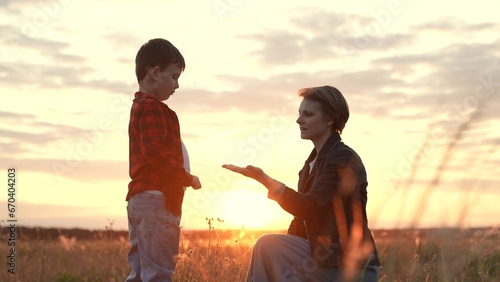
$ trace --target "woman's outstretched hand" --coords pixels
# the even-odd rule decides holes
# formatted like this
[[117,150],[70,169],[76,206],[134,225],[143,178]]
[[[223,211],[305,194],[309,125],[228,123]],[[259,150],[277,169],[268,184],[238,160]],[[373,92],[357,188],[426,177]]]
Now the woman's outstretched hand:
[[261,168],[250,165],[248,165],[245,167],[241,167],[229,164],[223,164],[222,167],[237,173],[239,173],[245,176],[256,180],[265,186],[270,192],[275,191],[281,188],[284,184],[268,176]]
[[270,178],[267,174],[265,174],[263,170],[257,167],[249,165],[245,167],[241,167],[229,164],[223,164],[222,167],[237,173],[239,173],[245,176],[256,180],[262,184],[266,186],[267,183]]

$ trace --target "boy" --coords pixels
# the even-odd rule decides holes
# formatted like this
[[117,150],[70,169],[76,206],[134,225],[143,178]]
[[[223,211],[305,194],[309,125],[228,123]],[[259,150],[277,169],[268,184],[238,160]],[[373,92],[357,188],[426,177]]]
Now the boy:
[[131,109],[129,128],[129,173],[131,178],[126,198],[130,240],[131,248],[128,255],[128,263],[132,270],[126,281],[171,281],[175,267],[179,244],[181,211],[185,185],[197,189],[201,188],[199,178],[185,171],[179,123],[176,113],[162,102],[168,99],[179,86],[178,79],[185,66],[184,58],[175,46],[165,39],[151,39],[139,49],[136,58],[136,74],[140,89],[135,95]]

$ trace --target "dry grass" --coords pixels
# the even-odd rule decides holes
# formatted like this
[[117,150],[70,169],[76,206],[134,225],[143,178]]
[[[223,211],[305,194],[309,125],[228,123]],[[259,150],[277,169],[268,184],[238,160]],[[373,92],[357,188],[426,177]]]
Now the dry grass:
[[462,230],[456,229],[415,230],[395,231],[380,231],[376,238],[383,267],[381,272],[380,281],[500,281],[500,232],[498,228],[488,229],[466,229]]
[[[383,267],[380,274],[380,281],[500,281],[500,230],[496,228],[480,229],[388,230],[378,230],[374,233]],[[105,236],[90,240],[80,240],[63,236],[50,240],[24,237],[17,242],[17,275],[8,275],[5,265],[5,255],[2,261],[2,270],[0,274],[0,281],[124,281],[129,272],[126,260],[128,242],[124,237],[112,238]],[[176,271],[175,281],[244,281],[251,254],[251,249],[256,239],[265,232],[238,230],[217,230],[212,226],[208,231],[183,231],[180,254]],[[6,254],[8,250],[6,244],[0,244],[0,254]]]

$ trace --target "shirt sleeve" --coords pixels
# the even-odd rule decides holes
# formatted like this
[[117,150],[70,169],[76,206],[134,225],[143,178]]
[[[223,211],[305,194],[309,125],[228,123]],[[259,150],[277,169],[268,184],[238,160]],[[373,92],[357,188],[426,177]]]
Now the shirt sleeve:
[[282,195],[285,190],[285,185],[281,185],[279,188],[273,191],[269,190],[268,194],[268,198],[272,200],[279,201]]

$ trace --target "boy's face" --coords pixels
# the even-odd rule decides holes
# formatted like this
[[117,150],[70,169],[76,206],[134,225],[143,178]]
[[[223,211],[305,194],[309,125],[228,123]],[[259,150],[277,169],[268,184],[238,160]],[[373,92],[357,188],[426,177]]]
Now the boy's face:
[[181,70],[177,64],[169,64],[164,71],[160,71],[159,67],[156,67],[150,70],[150,75],[152,79],[155,83],[153,88],[150,94],[154,95],[158,100],[163,101],[167,100],[175,91],[179,86],[178,80],[181,74]]

